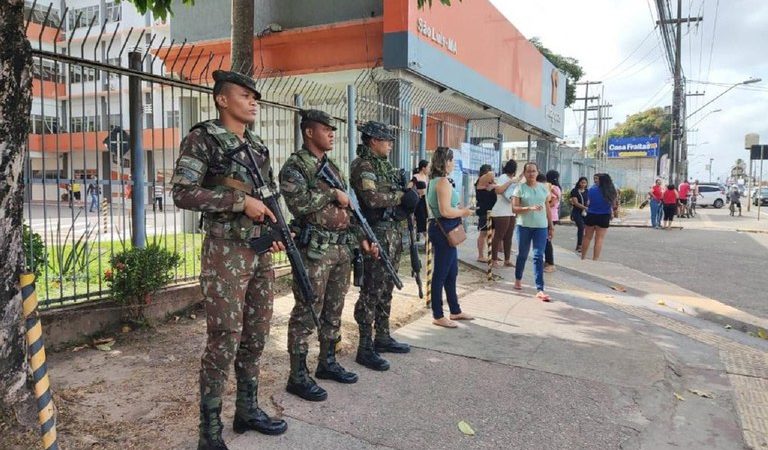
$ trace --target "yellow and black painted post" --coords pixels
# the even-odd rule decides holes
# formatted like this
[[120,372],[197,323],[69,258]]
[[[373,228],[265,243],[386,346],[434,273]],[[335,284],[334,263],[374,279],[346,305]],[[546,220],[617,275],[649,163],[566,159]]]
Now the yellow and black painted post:
[[431,302],[431,283],[432,279],[433,265],[432,244],[429,237],[429,233],[428,230],[425,234],[426,265],[426,307],[430,308]]
[[34,391],[37,403],[38,417],[41,427],[43,446],[44,450],[58,450],[56,427],[56,417],[47,369],[46,357],[42,333],[42,329],[38,312],[38,302],[35,291],[35,276],[31,273],[23,273],[20,278],[23,303],[23,312],[25,320],[27,345],[34,385]]
[[108,204],[106,198],[102,197],[101,208],[101,213],[103,228],[103,232],[104,234],[108,233],[109,229],[108,224],[108,214],[109,216],[108,208]]
[[487,280],[492,282],[493,278],[493,272],[494,256],[492,250],[492,244],[494,236],[494,230],[491,212],[489,210],[487,213],[486,231],[487,259]]

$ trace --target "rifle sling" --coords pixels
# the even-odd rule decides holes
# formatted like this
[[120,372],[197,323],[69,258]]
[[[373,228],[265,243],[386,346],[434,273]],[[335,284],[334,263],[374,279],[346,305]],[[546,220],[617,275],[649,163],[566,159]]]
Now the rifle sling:
[[210,188],[217,186],[224,186],[251,195],[253,192],[253,185],[249,183],[243,182],[230,177],[220,176],[209,176],[204,179],[203,187]]

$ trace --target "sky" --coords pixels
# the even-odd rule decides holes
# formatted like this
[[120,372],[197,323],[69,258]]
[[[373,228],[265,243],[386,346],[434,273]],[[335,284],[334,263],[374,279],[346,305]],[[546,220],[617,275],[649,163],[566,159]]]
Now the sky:
[[[702,181],[710,179],[705,167],[713,157],[712,180],[725,176],[738,158],[749,160],[744,145],[745,133],[758,133],[762,144],[768,144],[768,35],[764,28],[768,21],[768,0],[682,0],[683,16],[704,16],[700,25],[683,25],[682,65],[684,75],[688,80],[687,93],[704,92],[704,96],[688,96],[688,115],[734,84],[752,78],[763,78],[762,82],[734,88],[690,118],[687,128],[700,130],[689,134],[689,175]],[[611,125],[625,120],[626,116],[654,107],[672,105],[672,77],[655,23],[657,16],[654,0],[539,0],[532,2],[505,0],[490,0],[527,38],[539,37],[545,46],[559,54],[578,59],[586,73],[582,80],[601,81],[605,101],[613,105]],[[565,138],[580,147],[582,114],[566,109]],[[596,121],[589,121],[588,133],[595,133]],[[580,86],[577,97],[583,97],[584,89]],[[583,102],[577,102],[573,108],[583,108]],[[763,176],[768,180],[768,163]],[[596,87],[590,86],[590,97]]]

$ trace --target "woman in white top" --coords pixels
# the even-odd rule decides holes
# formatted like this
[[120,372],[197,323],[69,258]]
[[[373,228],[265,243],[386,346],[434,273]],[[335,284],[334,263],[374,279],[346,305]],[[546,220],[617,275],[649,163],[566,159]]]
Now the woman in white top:
[[503,167],[503,173],[499,178],[496,183],[495,191],[497,195],[497,200],[491,211],[492,221],[494,232],[491,255],[494,266],[498,266],[500,261],[497,256],[499,249],[503,244],[504,256],[504,266],[512,267],[511,256],[512,239],[516,221],[515,214],[512,209],[511,197],[516,185],[514,178],[518,164],[511,158]]

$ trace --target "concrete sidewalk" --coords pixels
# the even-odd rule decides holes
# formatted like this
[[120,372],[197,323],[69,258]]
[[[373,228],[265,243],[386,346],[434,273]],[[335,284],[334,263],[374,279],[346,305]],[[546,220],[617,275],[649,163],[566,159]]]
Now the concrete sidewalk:
[[[760,341],[672,310],[658,312],[635,303],[645,301],[631,291],[606,294],[607,286],[562,270],[547,276],[548,290],[556,301],[545,304],[533,298],[530,266],[523,281],[527,286],[521,293],[511,289],[511,268],[497,270],[495,281],[460,298],[462,309],[478,318],[452,330],[433,326],[429,314],[397,330],[396,337],[415,346],[408,355],[385,355],[393,367],[386,373],[373,372],[353,363],[354,351],[342,357],[342,364],[361,375],[359,383],[352,385],[320,382],[330,392],[327,402],[309,403],[281,391],[272,395],[270,409],[280,411],[289,423],[289,432],[276,438],[250,433],[235,436],[229,428],[225,436],[231,449],[279,448],[302,449],[414,448],[437,449],[471,448],[600,449],[623,448],[693,448],[724,449],[765,448],[768,444],[768,357]],[[461,249],[462,259],[469,263],[475,258],[472,235]],[[467,421],[477,434],[467,437],[458,429],[458,421]],[[558,259],[564,263],[567,257],[559,251]]]

